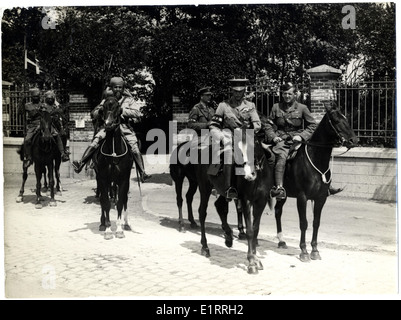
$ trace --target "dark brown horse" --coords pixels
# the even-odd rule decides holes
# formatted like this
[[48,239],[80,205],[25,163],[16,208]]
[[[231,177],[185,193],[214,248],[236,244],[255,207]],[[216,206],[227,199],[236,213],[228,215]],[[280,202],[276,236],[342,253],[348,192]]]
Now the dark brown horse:
[[[48,178],[48,186],[50,190],[50,206],[56,206],[56,202],[54,198],[54,176],[53,174],[55,167],[60,168],[61,156],[51,132],[52,120],[51,114],[45,111],[40,111],[40,126],[38,132],[32,137],[32,157],[36,178],[36,203],[35,207],[38,209],[42,208],[41,183],[41,178],[47,174]],[[24,187],[28,176],[27,171],[28,167],[23,167],[23,180],[17,200],[17,202],[21,202],[23,199],[24,191]],[[19,153],[22,161],[24,152],[22,144],[22,146]],[[56,162],[58,158],[60,162]]]
[[[179,232],[185,232],[185,227],[182,208],[183,204],[182,190],[185,178],[189,181],[189,186],[185,196],[187,205],[188,219],[190,223],[190,227],[194,229],[198,227],[194,219],[192,205],[194,196],[198,188],[198,181],[196,175],[196,166],[190,162],[183,164],[179,161],[178,154],[187,142],[183,142],[178,145],[176,149],[174,149],[170,158],[170,167],[169,165],[170,175],[174,182],[176,194],[176,202],[179,214]],[[236,208],[237,212],[238,226],[239,233],[237,237],[241,240],[247,239],[244,231],[242,209],[237,200],[235,200]]]
[[[256,255],[257,238],[259,231],[260,222],[263,211],[268,203],[270,204],[270,190],[273,185],[273,167],[270,160],[272,154],[266,151],[256,137],[251,143],[254,151],[254,165],[251,169],[251,176],[245,175],[236,175],[231,184],[235,185],[238,192],[238,202],[245,220],[248,249],[247,258],[249,262],[248,273],[253,274],[264,268]],[[199,183],[199,187],[201,199],[199,210],[199,215],[201,226],[201,242],[202,246],[201,253],[207,257],[211,256],[207,243],[205,225],[208,203],[212,188],[215,188],[219,194],[224,194],[224,178],[222,174],[215,176],[208,174],[209,164],[198,164],[196,168],[197,179]],[[215,204],[222,223],[222,227],[225,232],[225,243],[227,247],[231,247],[233,243],[233,233],[227,222],[228,208],[228,203],[224,197],[220,196]],[[212,147],[209,151],[211,154]]]
[[[326,109],[326,113],[309,141],[302,144],[293,160],[287,161],[284,180],[284,186],[287,192],[287,196],[292,197],[297,199],[297,206],[299,218],[299,223],[301,231],[300,244],[301,253],[300,260],[306,262],[313,260],[321,259],[317,246],[317,240],[322,210],[327,200],[329,187],[331,181],[330,160],[333,147],[337,145],[343,145],[351,149],[359,141],[349,124],[347,120],[335,103],[325,105]],[[307,250],[305,240],[306,232],[308,225],[306,213],[307,203],[308,199],[313,201],[313,231],[311,244],[312,250],[310,257]],[[286,248],[286,244],[283,240],[282,232],[281,219],[283,209],[286,199],[277,201],[275,208],[275,215],[277,227],[277,233],[279,240],[279,247]]]
[[[105,239],[113,239],[109,214],[111,206],[109,195],[110,185],[115,185],[116,191],[117,226],[116,235],[117,238],[125,238],[123,230],[131,230],[128,221],[127,205],[131,171],[133,163],[133,158],[127,144],[122,136],[120,128],[121,117],[121,109],[117,99],[113,97],[108,97],[105,102],[100,114],[104,122],[104,127],[106,131],[106,136],[99,148],[95,156],[96,160],[95,163],[97,175],[97,181],[100,194],[101,212],[101,224],[99,228],[100,231],[105,231]],[[122,221],[122,212],[124,208],[124,225]]]

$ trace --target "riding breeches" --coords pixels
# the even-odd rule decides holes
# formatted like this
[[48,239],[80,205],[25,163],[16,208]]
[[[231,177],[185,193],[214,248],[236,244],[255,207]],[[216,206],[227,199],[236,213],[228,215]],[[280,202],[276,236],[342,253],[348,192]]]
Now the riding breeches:
[[[130,145],[132,152],[137,153],[139,153],[138,141],[135,133],[130,129],[124,125],[120,125],[120,129],[123,136],[129,145]],[[98,147],[101,140],[103,140],[106,136],[106,132],[104,128],[103,128],[99,130],[99,131],[95,136],[90,146],[94,148]]]
[[289,152],[290,148],[291,147],[284,142],[286,141],[281,141],[274,146],[272,150],[276,156],[275,175],[276,185],[283,185],[283,180],[285,169],[286,162]]

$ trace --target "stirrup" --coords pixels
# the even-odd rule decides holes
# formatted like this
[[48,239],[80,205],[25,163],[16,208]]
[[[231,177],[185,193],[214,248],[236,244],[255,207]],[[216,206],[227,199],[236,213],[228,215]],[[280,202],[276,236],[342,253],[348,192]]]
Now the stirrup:
[[236,199],[238,198],[238,194],[236,189],[232,187],[229,187],[225,192],[225,197],[227,201],[232,201],[230,200]]

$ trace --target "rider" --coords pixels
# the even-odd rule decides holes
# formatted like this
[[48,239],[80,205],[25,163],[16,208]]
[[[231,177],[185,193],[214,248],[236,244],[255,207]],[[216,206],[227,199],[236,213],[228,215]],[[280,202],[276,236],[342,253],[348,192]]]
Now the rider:
[[26,133],[24,139],[24,158],[23,165],[25,168],[29,167],[32,162],[32,139],[34,135],[40,127],[40,116],[39,111],[41,107],[40,98],[40,90],[37,88],[28,90],[30,91],[31,101],[25,104],[21,104],[18,109],[18,113],[23,115],[25,122],[25,129]]
[[[245,125],[249,125],[257,133],[261,128],[261,122],[255,107],[255,104],[245,99],[245,92],[248,79],[233,79],[229,80],[232,96],[227,100],[220,103],[212,119],[210,126],[210,131],[213,138],[217,143],[223,142],[224,150],[231,158],[233,139],[233,133],[236,128],[241,128]],[[223,167],[225,183],[225,195],[227,202],[238,197],[237,191],[231,184],[233,169],[232,162],[228,163],[224,163]],[[224,129],[231,129],[229,130],[222,130]]]
[[[55,140],[58,148],[61,154],[61,158],[63,162],[69,161],[69,154],[65,151],[63,143],[60,135],[63,130],[62,119],[62,114],[63,112],[60,106],[56,103],[56,99],[54,91],[48,91],[44,94],[45,102],[43,106],[42,105],[42,109],[52,114],[53,121],[52,122],[52,126],[51,133]],[[60,128],[58,130],[55,126],[55,122],[58,122]]]
[[[113,77],[110,81],[110,89],[112,90],[113,94],[118,100],[122,109],[121,117],[124,119],[120,126],[122,134],[131,148],[132,153],[139,172],[141,181],[144,182],[152,176],[145,173],[143,159],[139,149],[136,135],[128,124],[128,119],[138,120],[142,115],[137,106],[135,99],[129,95],[124,90],[124,80],[120,77]],[[73,161],[74,171],[78,173],[82,170],[87,161],[91,158],[93,153],[98,147],[101,140],[105,138],[106,133],[103,127],[95,136],[91,144],[85,151],[80,161]],[[95,108],[92,113],[95,118],[97,118],[99,111],[103,106],[104,100]]]
[[280,90],[282,95],[283,101],[279,103],[274,104],[271,111],[269,120],[266,124],[266,135],[267,141],[275,144],[272,151],[276,154],[275,177],[276,184],[271,191],[271,195],[278,199],[282,199],[286,198],[286,192],[283,186],[283,180],[286,162],[287,157],[289,153],[291,143],[298,143],[309,140],[317,126],[314,118],[306,105],[297,102],[296,99],[297,90],[294,84],[287,82],[281,86]]

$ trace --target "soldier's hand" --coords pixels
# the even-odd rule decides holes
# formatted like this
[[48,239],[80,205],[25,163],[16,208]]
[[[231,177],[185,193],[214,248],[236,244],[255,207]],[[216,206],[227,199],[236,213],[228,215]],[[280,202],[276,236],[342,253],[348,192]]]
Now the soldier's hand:
[[275,137],[273,140],[274,143],[276,144],[284,140],[280,137]]
[[298,135],[295,136],[291,139],[295,142],[302,142],[302,137]]
[[237,119],[233,118],[226,118],[225,121],[228,126],[232,129],[235,129],[241,126],[242,125]]

